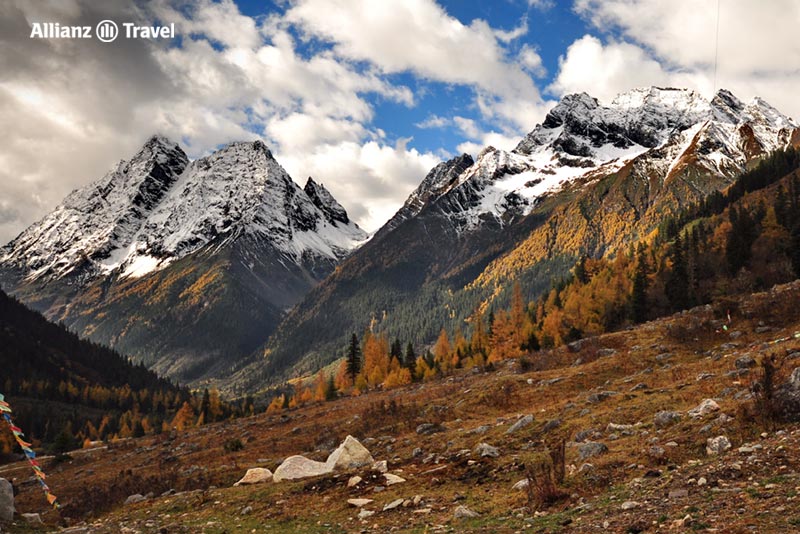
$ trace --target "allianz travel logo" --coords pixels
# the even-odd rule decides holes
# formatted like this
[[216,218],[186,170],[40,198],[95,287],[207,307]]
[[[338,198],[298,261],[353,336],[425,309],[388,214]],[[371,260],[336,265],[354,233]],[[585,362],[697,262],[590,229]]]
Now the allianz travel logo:
[[173,22],[168,25],[156,26],[139,25],[131,22],[122,22],[121,27],[115,21],[107,19],[101,21],[94,26],[78,26],[62,25],[57,22],[34,22],[31,26],[30,39],[88,39],[97,38],[100,42],[109,43],[115,41],[118,37],[129,39],[171,39],[175,37],[175,26]]

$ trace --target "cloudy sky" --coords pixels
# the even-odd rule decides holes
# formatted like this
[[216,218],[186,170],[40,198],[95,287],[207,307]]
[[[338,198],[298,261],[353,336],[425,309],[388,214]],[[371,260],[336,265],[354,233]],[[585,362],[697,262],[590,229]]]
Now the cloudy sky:
[[[758,94],[791,117],[800,118],[800,41],[794,37],[800,20],[800,3],[795,0],[497,0],[486,2],[415,0],[219,0],[106,0],[2,0],[0,10],[0,243],[4,243],[56,206],[67,193],[102,176],[118,160],[130,157],[151,133],[160,132],[180,142],[193,159],[233,140],[263,138],[299,184],[309,175],[325,184],[363,227],[373,231],[392,214],[435,163],[460,152],[477,153],[485,144],[511,149],[562,95],[583,90],[604,101],[632,87],[654,85],[691,87],[708,96],[723,86],[746,100]],[[102,20],[176,24],[175,40],[114,40],[30,39],[33,22],[92,26]],[[719,47],[714,47],[718,23]]]

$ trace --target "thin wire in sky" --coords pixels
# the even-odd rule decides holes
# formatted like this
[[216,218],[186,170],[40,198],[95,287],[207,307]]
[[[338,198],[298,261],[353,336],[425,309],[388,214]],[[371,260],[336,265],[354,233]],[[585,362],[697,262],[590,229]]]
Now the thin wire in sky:
[[718,59],[719,37],[719,28],[720,10],[720,6],[721,0],[717,0],[716,32],[715,39],[715,48],[714,71],[714,80],[713,84],[714,88],[714,94],[717,90],[717,71]]

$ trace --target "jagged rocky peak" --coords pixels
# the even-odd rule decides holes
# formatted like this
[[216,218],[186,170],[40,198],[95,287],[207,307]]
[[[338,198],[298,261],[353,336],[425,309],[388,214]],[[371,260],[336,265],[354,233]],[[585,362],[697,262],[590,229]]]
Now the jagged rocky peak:
[[416,189],[412,192],[403,205],[393,217],[375,234],[377,238],[396,227],[405,220],[415,216],[429,203],[433,201],[455,184],[460,176],[475,163],[471,155],[464,153],[449,160],[441,162],[431,169]]
[[[687,89],[648,87],[635,89],[619,94],[608,105],[585,93],[567,95],[548,113],[542,124],[538,125],[510,152],[488,146],[479,153],[477,159],[437,194],[437,198],[449,198],[447,213],[462,226],[470,227],[485,219],[484,214],[493,214],[499,221],[510,211],[526,215],[540,199],[577,179],[591,180],[614,172],[629,162],[643,160],[651,176],[663,179],[682,170],[690,162],[702,171],[730,178],[743,170],[752,159],[772,150],[786,146],[797,126],[792,121],[758,97],[746,105],[728,91],[720,90],[711,102],[695,91]],[[420,201],[419,189],[407,200],[406,207]],[[440,169],[436,166],[420,187],[426,186],[430,176]]]
[[262,141],[234,142],[209,155],[191,162],[176,143],[158,135],[150,138],[130,160],[122,161],[102,179],[70,194],[61,205],[2,250],[0,266],[30,280],[42,277],[55,279],[71,275],[83,281],[114,273],[124,277],[140,276],[165,267],[172,262],[213,242],[221,246],[245,235],[257,237],[266,246],[276,248],[300,262],[313,256],[336,261],[367,237],[348,217],[345,211],[325,188],[311,181],[307,186],[310,195],[295,183]]
[[121,161],[101,179],[73,192],[47,216],[27,229],[3,249],[0,260],[4,267],[23,272],[27,278],[60,277],[71,273],[82,276],[94,274],[98,268],[97,262],[123,243],[129,242],[139,229],[142,223],[164,198],[188,164],[188,157],[177,144],[160,135],[150,137],[135,155],[128,160]]
[[346,210],[341,206],[323,184],[315,182],[312,177],[308,177],[306,184],[303,189],[314,205],[322,211],[325,215],[327,220],[332,223],[338,221],[347,224],[349,220]]

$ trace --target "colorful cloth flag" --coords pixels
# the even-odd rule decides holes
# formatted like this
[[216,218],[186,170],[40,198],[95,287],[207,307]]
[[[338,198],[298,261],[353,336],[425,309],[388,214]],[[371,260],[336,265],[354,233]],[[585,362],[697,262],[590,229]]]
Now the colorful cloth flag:
[[0,412],[11,430],[16,440],[26,457],[42,487],[47,501],[51,505],[57,510],[60,506],[58,502],[56,496],[50,493],[50,489],[44,481],[46,476],[36,460],[35,452],[31,448],[32,445],[23,439],[24,435],[21,428],[15,426],[11,417],[12,410],[9,404],[5,400],[4,395],[0,392]]

